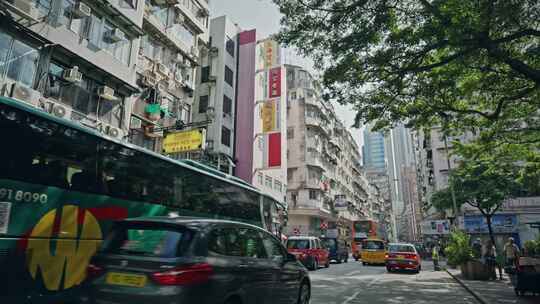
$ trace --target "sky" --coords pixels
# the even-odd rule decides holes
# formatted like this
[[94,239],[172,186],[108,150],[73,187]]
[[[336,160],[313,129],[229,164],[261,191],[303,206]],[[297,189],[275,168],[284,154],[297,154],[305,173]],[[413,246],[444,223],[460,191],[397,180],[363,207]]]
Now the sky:
[[[276,5],[273,4],[271,0],[210,0],[210,12],[211,18],[227,15],[233,22],[237,23],[240,28],[244,30],[257,29],[257,39],[262,39],[279,31],[281,15]],[[337,114],[346,126],[351,126],[354,122],[355,113],[350,107],[342,106],[336,103],[334,105]],[[310,60],[299,56],[290,51],[286,51],[285,62],[304,66],[315,74]],[[363,137],[360,129],[349,128],[349,130],[357,142],[360,150],[363,142]]]

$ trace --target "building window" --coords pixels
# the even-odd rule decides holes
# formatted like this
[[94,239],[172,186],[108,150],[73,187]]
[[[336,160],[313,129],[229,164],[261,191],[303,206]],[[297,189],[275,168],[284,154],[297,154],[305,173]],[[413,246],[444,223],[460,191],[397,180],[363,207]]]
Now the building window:
[[[116,59],[126,65],[129,65],[131,52],[132,42],[131,40],[127,39],[125,33],[121,31],[118,31],[119,35],[125,37],[119,41],[112,41],[109,36],[116,27],[109,21],[93,13],[88,22],[90,22],[88,32],[89,46],[95,48],[104,50],[112,55]],[[78,29],[81,36],[86,36],[87,31],[84,25],[80,24],[73,24],[69,27],[76,30]]]
[[182,107],[180,115],[181,120],[185,123],[189,123],[191,120],[191,105],[187,104],[184,104]]
[[176,33],[176,37],[186,46],[190,48],[195,46],[196,36],[192,31],[183,24],[180,24],[176,26],[176,31],[173,31]]
[[226,46],[225,45],[226,49],[227,53],[229,53],[234,59],[235,53],[235,42],[231,39],[227,37]]
[[263,175],[260,171],[257,176],[258,183],[259,185],[263,185]]
[[10,79],[21,83],[29,87],[33,86],[39,55],[38,50],[18,40],[13,39],[12,37],[4,33],[0,32],[0,77],[6,75]]
[[294,137],[294,127],[288,127],[287,130],[287,139],[293,139]]
[[225,66],[225,82],[231,86],[231,87],[233,86],[234,78],[234,72],[227,66]]
[[309,192],[309,199],[313,200],[317,200],[318,198],[318,194],[316,190],[310,189]]
[[208,99],[209,99],[208,95],[204,95],[199,97],[199,106],[198,113],[206,113],[208,109]]
[[229,147],[230,147],[231,139],[231,131],[227,128],[223,126],[222,128],[221,137],[221,143],[226,146]]
[[223,98],[223,113],[228,115],[232,115],[232,101],[228,96],[224,95]]
[[201,68],[201,82],[204,83],[209,82],[210,70],[210,66],[206,66]]
[[266,187],[271,189],[272,187],[272,181],[273,181],[272,177],[269,176],[265,176],[265,185]]
[[280,181],[276,180],[274,180],[274,190],[279,191],[277,192],[281,192],[282,190],[282,183]]

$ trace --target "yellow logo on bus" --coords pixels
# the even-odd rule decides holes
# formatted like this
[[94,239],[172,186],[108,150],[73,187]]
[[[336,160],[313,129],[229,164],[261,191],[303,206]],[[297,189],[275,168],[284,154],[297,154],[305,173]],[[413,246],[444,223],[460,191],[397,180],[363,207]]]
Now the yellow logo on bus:
[[91,212],[74,205],[67,205],[60,209],[52,210],[43,216],[34,227],[28,239],[27,248],[29,272],[35,280],[39,272],[46,288],[52,291],[67,289],[79,284],[85,279],[87,266],[91,257],[95,254],[101,242],[102,234],[98,221]]

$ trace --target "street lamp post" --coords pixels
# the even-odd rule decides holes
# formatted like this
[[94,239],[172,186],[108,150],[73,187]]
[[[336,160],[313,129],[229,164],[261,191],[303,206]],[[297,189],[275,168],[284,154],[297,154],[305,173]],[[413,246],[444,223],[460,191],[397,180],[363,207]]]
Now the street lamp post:
[[447,164],[448,168],[448,176],[449,180],[448,181],[452,199],[453,207],[453,224],[454,228],[457,228],[458,209],[456,200],[455,191],[453,185],[450,180],[451,172],[451,163],[449,153],[449,151],[446,134],[444,134],[444,143],[445,147]]

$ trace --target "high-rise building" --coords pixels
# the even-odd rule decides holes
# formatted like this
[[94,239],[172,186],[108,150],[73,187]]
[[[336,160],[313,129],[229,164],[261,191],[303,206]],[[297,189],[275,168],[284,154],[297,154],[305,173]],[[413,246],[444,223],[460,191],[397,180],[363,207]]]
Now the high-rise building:
[[362,148],[364,164],[364,168],[377,169],[383,170],[386,168],[385,157],[384,134],[381,132],[372,130],[371,126],[367,126],[364,130],[364,144]]
[[287,101],[287,137],[289,149],[287,150],[288,182],[287,192],[288,212],[288,234],[296,233],[320,235],[322,228],[346,228],[353,220],[370,216],[368,201],[367,180],[363,179],[361,173],[359,148],[351,135],[337,117],[331,104],[322,101],[320,88],[309,73],[300,66],[286,65]]
[[[402,240],[407,240],[416,228],[411,226],[413,213],[407,211],[411,209],[411,204],[418,205],[418,200],[417,189],[409,187],[411,183],[410,178],[416,179],[416,177],[411,177],[411,172],[415,173],[415,159],[412,134],[404,125],[399,124],[385,134],[385,148],[387,159],[387,172],[389,176],[393,215],[395,220],[395,232],[397,237]],[[409,193],[414,190],[413,194]]]
[[237,80],[237,70],[239,57],[238,48],[239,36],[242,30],[226,16],[222,16],[210,20],[210,48],[202,54],[206,55],[201,58],[200,74],[197,80],[197,88],[195,96],[193,115],[193,122],[207,122],[206,135],[206,145],[204,161],[209,164],[228,174],[232,174],[235,165],[234,158],[236,108]]
[[61,0],[26,1],[9,0],[0,2],[0,62],[3,62],[0,74],[2,93],[41,108],[59,117],[66,118],[95,129],[119,140],[125,140],[161,153],[162,130],[190,120],[195,67],[199,63],[198,50],[208,43],[208,4],[207,0],[165,1],[84,1]]
[[287,187],[287,140],[286,136],[287,116],[285,69],[281,62],[281,48],[275,40],[265,39],[257,42],[255,57],[255,94],[253,111],[253,134],[254,142],[252,147],[253,153],[252,184],[279,201],[284,201]]

